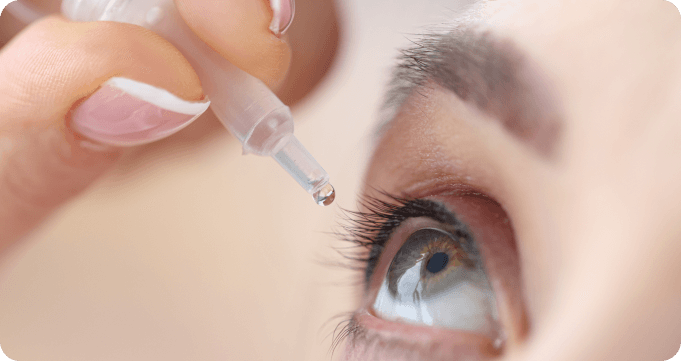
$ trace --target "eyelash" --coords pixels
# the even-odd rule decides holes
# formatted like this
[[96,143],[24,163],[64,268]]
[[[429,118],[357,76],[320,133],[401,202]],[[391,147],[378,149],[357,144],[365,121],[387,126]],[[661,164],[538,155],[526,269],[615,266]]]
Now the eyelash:
[[[350,262],[346,267],[356,271],[364,271],[363,286],[367,288],[382,253],[395,230],[405,221],[411,218],[426,217],[462,230],[467,228],[443,205],[427,199],[414,199],[401,197],[384,192],[379,192],[383,199],[376,197],[366,196],[358,202],[360,207],[366,211],[359,211],[343,210],[344,218],[340,227],[344,231],[334,233],[343,241],[351,244],[350,250],[358,250],[351,253],[340,251],[341,255]],[[353,313],[336,316],[344,318],[333,331],[333,339],[331,347],[331,354],[346,339],[359,335],[363,329],[355,320]],[[459,192],[458,195],[482,195],[475,192]]]
[[[363,284],[367,287],[380,256],[395,229],[403,222],[410,218],[427,217],[444,224],[448,224],[458,229],[467,228],[441,204],[427,199],[413,199],[396,196],[385,192],[379,192],[386,200],[375,197],[367,196],[359,202],[360,207],[367,211],[355,211],[343,210],[345,215],[344,224],[340,227],[344,230],[335,234],[343,241],[350,243],[352,248],[359,248],[359,252],[353,253],[341,253],[344,257],[353,263],[349,267],[354,270],[365,270]],[[458,195],[479,194],[470,192],[462,192]]]

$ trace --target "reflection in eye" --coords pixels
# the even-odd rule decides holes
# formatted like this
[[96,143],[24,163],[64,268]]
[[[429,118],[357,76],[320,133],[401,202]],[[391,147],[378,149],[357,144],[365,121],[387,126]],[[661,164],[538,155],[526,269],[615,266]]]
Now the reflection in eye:
[[469,232],[465,230],[457,230],[456,235],[445,231],[433,228],[424,228],[412,233],[394,257],[377,295],[373,308],[377,315],[386,320],[396,321],[470,331],[486,335],[493,339],[498,337],[498,318],[494,293],[482,266],[479,254]]

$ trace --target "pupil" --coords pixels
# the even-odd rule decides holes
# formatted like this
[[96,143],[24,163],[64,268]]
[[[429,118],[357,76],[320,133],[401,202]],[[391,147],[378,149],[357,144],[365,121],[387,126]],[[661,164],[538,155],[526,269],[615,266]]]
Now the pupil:
[[429,260],[426,266],[427,270],[432,273],[437,273],[443,270],[447,266],[449,259],[448,255],[442,252],[438,252],[433,255]]

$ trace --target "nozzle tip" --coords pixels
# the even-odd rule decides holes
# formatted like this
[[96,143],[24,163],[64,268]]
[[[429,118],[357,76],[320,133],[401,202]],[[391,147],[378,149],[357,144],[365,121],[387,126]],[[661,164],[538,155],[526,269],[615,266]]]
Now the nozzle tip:
[[327,183],[322,189],[313,194],[313,198],[318,205],[323,206],[327,206],[333,203],[335,196],[335,191],[333,187],[330,183]]

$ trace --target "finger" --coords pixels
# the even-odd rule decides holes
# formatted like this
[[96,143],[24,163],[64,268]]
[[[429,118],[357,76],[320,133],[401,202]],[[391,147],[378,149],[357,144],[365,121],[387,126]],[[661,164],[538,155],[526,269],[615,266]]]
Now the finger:
[[270,30],[270,26],[276,23],[275,28],[282,30],[292,17],[293,0],[273,0],[274,8],[268,0],[175,0],[179,12],[190,27],[200,38],[233,64],[261,80],[271,88],[276,88],[283,80],[289,67],[291,56],[290,48],[284,39],[276,35]]
[[57,207],[84,189],[115,162],[121,151],[116,147],[108,147],[101,144],[137,144],[160,138],[184,126],[207,108],[198,78],[187,61],[174,47],[152,32],[132,25],[108,22],[72,23],[59,16],[51,16],[29,26],[0,51],[0,250],[21,237]]
[[26,24],[21,22],[17,17],[11,16],[7,6],[0,14],[0,47],[7,43],[11,38],[23,28]]
[[290,44],[292,57],[290,67],[283,84],[277,89],[277,94],[284,103],[291,105],[297,103],[316,87],[328,73],[337,58],[337,54],[340,42],[341,33],[337,10],[333,0],[296,0],[295,19],[287,33],[287,40]]

